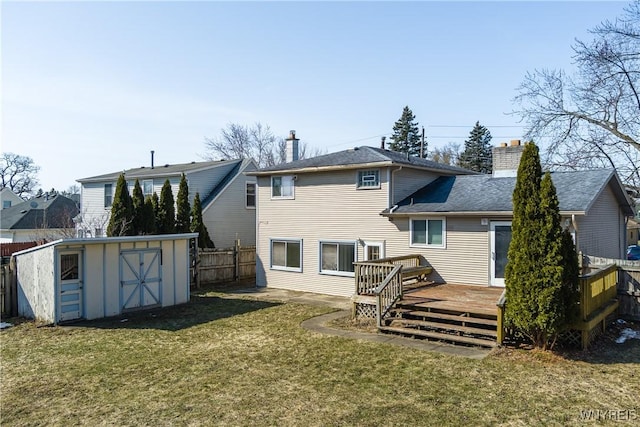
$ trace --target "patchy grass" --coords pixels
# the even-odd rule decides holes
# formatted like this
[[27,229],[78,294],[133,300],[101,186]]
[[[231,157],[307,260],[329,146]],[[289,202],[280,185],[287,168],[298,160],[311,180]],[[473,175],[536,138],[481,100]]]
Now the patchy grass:
[[621,345],[609,344],[597,352],[564,355],[501,349],[482,361],[318,334],[304,330],[299,325],[303,320],[332,310],[296,304],[282,304],[230,298],[216,292],[195,296],[189,305],[131,315],[124,321],[113,319],[61,327],[37,327],[30,321],[0,332],[2,369],[1,425],[295,425],[315,426],[338,425],[379,426],[392,425],[582,425],[581,410],[633,410],[640,418],[639,389],[640,340],[631,340]]

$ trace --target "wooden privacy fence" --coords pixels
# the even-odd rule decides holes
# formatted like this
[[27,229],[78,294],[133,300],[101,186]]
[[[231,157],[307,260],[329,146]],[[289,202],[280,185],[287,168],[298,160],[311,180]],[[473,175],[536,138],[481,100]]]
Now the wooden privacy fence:
[[231,248],[221,249],[199,249],[196,262],[192,268],[192,285],[198,287],[203,285],[230,282],[249,280],[255,279],[256,273],[256,246],[244,246],[237,245]]

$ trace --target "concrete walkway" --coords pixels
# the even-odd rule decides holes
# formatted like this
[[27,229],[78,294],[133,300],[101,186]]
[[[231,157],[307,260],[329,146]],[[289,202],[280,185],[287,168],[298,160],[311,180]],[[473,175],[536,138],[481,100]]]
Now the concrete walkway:
[[379,333],[371,333],[330,327],[326,324],[338,318],[350,316],[351,312],[351,300],[346,297],[334,296],[270,288],[249,288],[227,291],[223,293],[232,296],[250,297],[260,300],[283,302],[292,302],[317,306],[331,307],[339,310],[334,312],[319,316],[303,321],[301,326],[309,331],[346,338],[362,340],[405,347],[451,355],[455,355],[475,359],[481,359],[488,355],[491,350],[473,347],[457,346],[440,342],[414,339]]

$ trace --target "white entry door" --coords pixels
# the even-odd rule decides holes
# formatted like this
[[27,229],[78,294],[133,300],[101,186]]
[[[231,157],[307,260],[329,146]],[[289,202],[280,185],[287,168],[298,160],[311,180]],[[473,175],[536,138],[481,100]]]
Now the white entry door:
[[505,286],[504,277],[505,268],[507,263],[507,255],[511,238],[511,221],[491,221],[490,226],[491,254],[490,265],[490,270],[491,286],[503,287]]
[[59,321],[65,321],[78,319],[82,317],[83,293],[82,251],[74,251],[72,252],[62,252],[58,254],[59,280],[58,293]]

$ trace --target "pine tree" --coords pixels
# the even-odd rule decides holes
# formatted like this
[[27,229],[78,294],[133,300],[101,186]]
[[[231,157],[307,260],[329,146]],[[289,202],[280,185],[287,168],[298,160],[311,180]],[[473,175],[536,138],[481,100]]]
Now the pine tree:
[[536,347],[546,349],[551,339],[566,327],[571,304],[565,284],[575,280],[571,277],[578,269],[571,270],[566,268],[569,255],[564,239],[560,222],[559,205],[555,188],[548,171],[541,180],[542,174],[538,149],[532,142],[525,146],[518,171],[513,197],[512,237],[508,253],[508,261],[505,271],[506,294],[507,300],[505,315],[505,320],[508,325],[517,329],[530,339]]
[[[420,156],[421,140],[418,127],[418,122],[415,122],[415,116],[408,106],[405,106],[399,120],[394,123],[392,136],[389,138],[393,141],[389,145],[389,149],[394,151],[406,153],[415,156]],[[425,140],[424,152],[426,153],[427,149]]]
[[467,169],[487,174],[492,172],[492,148],[490,144],[492,137],[488,129],[480,124],[478,120],[470,133],[469,137],[465,142],[464,150],[460,155],[458,162],[459,166]]
[[177,233],[188,233],[190,230],[190,216],[191,210],[188,197],[189,191],[187,181],[185,176],[183,173],[182,175],[177,196],[177,209],[175,229]]
[[145,222],[144,213],[144,199],[143,192],[138,179],[136,179],[133,190],[132,195],[133,216],[132,225],[132,234],[137,235],[146,234],[143,232],[144,220]]
[[167,179],[162,187],[159,202],[157,216],[157,230],[158,234],[170,234],[175,233],[175,204],[170,181]]
[[[141,234],[147,235],[151,235],[156,233],[156,218],[154,206],[153,197],[151,196],[146,196],[143,207],[143,213],[142,218],[143,220],[141,230]],[[157,194],[155,192],[156,200],[157,202]]]
[[194,199],[191,214],[192,219],[190,228],[191,232],[195,232],[199,233],[198,240],[198,248],[214,248],[215,246],[209,235],[207,228],[203,221],[202,210],[199,193],[196,193]]
[[131,197],[129,193],[127,184],[123,173],[121,174],[118,179],[111,209],[111,213],[109,223],[107,229],[107,236],[112,237],[132,235],[133,209]]

